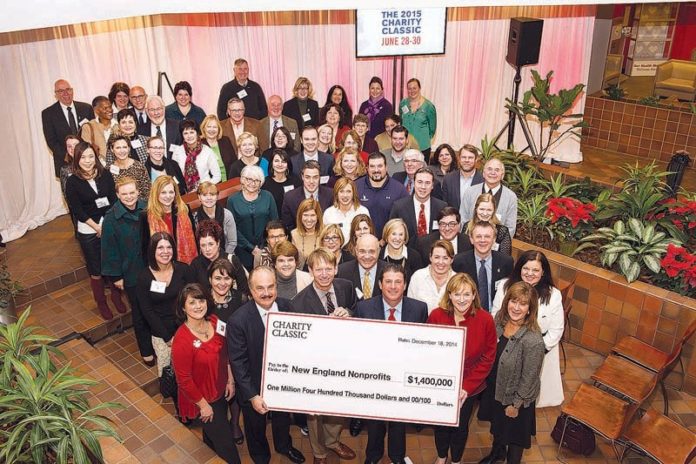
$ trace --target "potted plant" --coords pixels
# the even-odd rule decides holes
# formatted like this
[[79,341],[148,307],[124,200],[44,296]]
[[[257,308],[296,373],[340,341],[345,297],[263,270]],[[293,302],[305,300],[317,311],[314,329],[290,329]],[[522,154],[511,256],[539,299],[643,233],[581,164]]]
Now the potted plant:
[[559,251],[568,256],[572,256],[577,248],[578,241],[588,232],[592,218],[592,214],[596,209],[595,205],[591,203],[583,203],[576,199],[569,197],[552,197],[547,202],[545,214],[550,220],[550,229],[552,234],[558,238],[559,244]]
[[19,282],[13,280],[5,262],[0,264],[0,325],[4,325],[12,323],[17,320],[15,306],[14,297],[22,291],[23,289]]
[[69,363],[56,363],[56,356],[64,357],[58,349],[49,345],[52,339],[37,332],[37,327],[25,325],[31,309],[27,309],[15,323],[0,327],[0,462],[48,464],[57,463],[85,463],[104,462],[98,438],[106,436],[118,438],[110,420],[99,412],[103,409],[121,407],[115,403],[103,403],[92,405],[88,403],[88,388],[99,383],[93,380],[80,377]]

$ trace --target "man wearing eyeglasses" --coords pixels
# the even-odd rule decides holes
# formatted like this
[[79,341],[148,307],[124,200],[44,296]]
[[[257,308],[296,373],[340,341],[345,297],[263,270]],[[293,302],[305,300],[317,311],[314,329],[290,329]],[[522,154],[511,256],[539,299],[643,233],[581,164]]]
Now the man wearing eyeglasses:
[[[309,271],[313,278],[313,283],[298,293],[291,301],[292,311],[297,313],[322,315],[336,317],[350,317],[357,300],[356,293],[350,281],[336,277],[336,259],[334,254],[323,248],[318,248],[311,253],[307,260]],[[314,457],[313,464],[325,464],[330,450],[342,460],[350,460],[355,459],[356,455],[352,449],[340,441],[340,434],[346,422],[346,418],[321,415],[308,415],[307,420],[310,442]]]
[[431,245],[438,240],[447,240],[452,244],[455,255],[471,249],[471,244],[467,235],[460,231],[461,227],[461,218],[457,209],[451,206],[446,206],[441,210],[437,216],[438,229],[434,230],[429,234],[418,238],[415,247],[423,256],[427,257],[430,253]]
[[148,119],[145,124],[137,128],[138,134],[148,137],[159,136],[164,140],[166,148],[166,155],[168,159],[172,159],[172,150],[183,143],[179,129],[179,122],[175,120],[165,118],[165,105],[163,99],[156,95],[147,96],[145,107],[148,117]]
[[137,85],[130,88],[129,99],[133,108],[136,113],[136,119],[137,131],[149,121],[146,110],[146,101],[148,96],[143,87]]
[[252,133],[257,139],[257,145],[262,126],[258,120],[246,116],[246,110],[244,100],[234,97],[229,100],[227,107],[227,118],[220,121],[223,131],[223,135],[229,138],[236,152],[238,153],[237,140],[240,135],[245,132]]
[[59,79],[54,84],[54,94],[57,101],[42,111],[42,121],[44,137],[53,157],[55,176],[59,178],[60,170],[65,161],[67,151],[65,140],[68,135],[78,135],[82,125],[95,118],[92,106],[86,103],[73,100],[74,91],[69,82],[63,79]]

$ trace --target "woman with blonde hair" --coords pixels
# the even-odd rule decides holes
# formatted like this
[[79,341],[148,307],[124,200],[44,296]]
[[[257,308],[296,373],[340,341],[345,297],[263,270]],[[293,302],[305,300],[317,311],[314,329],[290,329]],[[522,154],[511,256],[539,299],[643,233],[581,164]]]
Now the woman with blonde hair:
[[231,141],[227,136],[223,135],[222,127],[219,120],[216,115],[210,114],[205,117],[200,125],[202,143],[210,148],[214,154],[221,172],[221,182],[226,181],[229,177],[229,173],[232,165],[237,159],[236,153]]
[[345,237],[339,224],[329,224],[324,226],[319,235],[319,242],[320,246],[332,252],[336,257],[336,264],[337,266],[345,262],[354,260],[356,258],[351,254],[343,249],[345,242]]
[[489,193],[483,193],[477,197],[475,204],[473,217],[467,224],[465,232],[469,236],[476,223],[482,221],[489,222],[495,226],[497,231],[496,239],[492,249],[511,256],[512,250],[512,244],[509,230],[505,225],[501,223],[496,214],[496,208],[495,199],[493,195]]
[[358,199],[357,189],[355,183],[350,178],[341,177],[336,182],[333,188],[333,205],[325,210],[323,217],[323,224],[337,224],[341,227],[344,237],[349,236],[351,223],[354,217],[359,214],[364,214],[369,216],[369,212],[366,207],[361,204]]
[[439,307],[433,310],[428,319],[428,324],[462,327],[467,329],[464,366],[460,396],[460,418],[458,427],[436,426],[434,435],[438,457],[434,464],[445,464],[449,453],[451,453],[451,463],[460,463],[467,441],[470,417],[479,394],[486,388],[486,379],[490,372],[495,358],[497,339],[493,317],[481,307],[476,283],[468,274],[458,273],[449,279],[444,294],[439,303]]
[[333,171],[335,175],[331,177],[327,185],[333,187],[339,178],[343,177],[354,181],[365,175],[367,171],[365,162],[363,160],[356,150],[352,148],[344,148],[339,154],[334,165]]
[[[190,219],[188,207],[181,197],[176,183],[172,177],[164,175],[157,178],[154,182],[151,189],[146,212],[143,217],[143,244],[147,244],[150,236],[156,232],[166,232],[174,238],[176,245],[177,260],[189,265],[198,254],[193,227]],[[144,250],[143,255],[147,255],[147,250]]]
[[402,218],[395,218],[388,221],[383,228],[382,242],[385,243],[380,252],[381,259],[386,262],[396,264],[400,266],[404,269],[406,276],[407,283],[413,274],[418,270],[424,267],[424,263],[420,254],[416,249],[406,246],[409,240],[409,236],[406,224]]
[[285,102],[283,106],[282,114],[295,120],[300,134],[305,126],[316,126],[319,121],[319,109],[318,102],[313,99],[314,93],[313,87],[311,81],[305,77],[299,77],[296,81],[293,87],[293,98]]
[[545,350],[544,341],[538,323],[538,294],[534,287],[522,280],[511,285],[507,290],[500,309],[495,319],[498,342],[496,355],[492,370],[487,379],[487,387],[482,396],[479,411],[479,420],[490,420],[493,443],[491,451],[481,462],[496,462],[504,460],[510,464],[517,464],[521,462],[523,451],[531,447],[531,436],[536,434],[535,402],[540,392],[540,374]]
[[320,246],[319,237],[319,233],[323,226],[321,208],[320,203],[312,198],[309,198],[302,201],[299,206],[296,215],[296,221],[297,227],[291,231],[291,241],[299,250],[302,260],[306,260],[309,255],[313,251]]
[[247,166],[258,166],[262,169],[264,177],[268,176],[268,160],[264,158],[260,157],[258,141],[256,136],[249,132],[244,132],[237,137],[238,159],[231,166],[228,178],[230,179],[240,177],[243,169]]
[[317,130],[318,134],[318,144],[317,148],[319,152],[323,152],[325,153],[332,154],[336,152],[336,145],[334,137],[334,130],[331,126],[327,124],[320,125]]
[[376,235],[376,230],[374,224],[371,218],[368,214],[357,214],[351,222],[350,229],[348,236],[348,241],[344,248],[352,255],[355,256],[355,250],[357,239],[363,235],[368,234]]

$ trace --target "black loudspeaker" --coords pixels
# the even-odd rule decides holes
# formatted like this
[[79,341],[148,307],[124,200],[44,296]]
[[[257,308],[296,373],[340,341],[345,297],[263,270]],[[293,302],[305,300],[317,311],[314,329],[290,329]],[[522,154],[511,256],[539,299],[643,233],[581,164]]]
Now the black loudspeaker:
[[541,41],[543,25],[543,20],[539,19],[517,17],[519,18],[511,18],[510,23],[506,61],[514,66],[521,66],[538,63]]

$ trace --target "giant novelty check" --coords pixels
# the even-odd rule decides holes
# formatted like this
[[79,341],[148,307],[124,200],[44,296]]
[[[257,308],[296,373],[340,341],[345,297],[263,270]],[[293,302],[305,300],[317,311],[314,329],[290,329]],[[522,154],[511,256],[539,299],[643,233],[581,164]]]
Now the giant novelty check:
[[454,426],[458,425],[459,407],[466,329],[454,327],[272,312],[268,316],[263,368],[262,395],[268,407],[274,410]]

